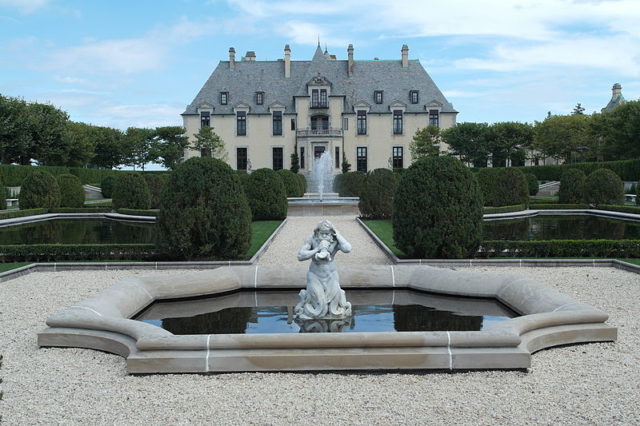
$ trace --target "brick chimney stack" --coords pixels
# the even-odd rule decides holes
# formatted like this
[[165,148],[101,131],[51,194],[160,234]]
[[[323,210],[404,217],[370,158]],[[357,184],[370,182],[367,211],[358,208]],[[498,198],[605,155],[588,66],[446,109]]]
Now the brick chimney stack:
[[354,55],[354,49],[352,44],[348,44],[348,76],[350,77],[353,75],[354,71],[354,58],[353,53]]
[[409,66],[409,62],[408,55],[409,49],[407,45],[405,43],[402,47],[401,51],[402,55],[402,66],[403,68],[407,68]]
[[230,47],[229,50],[229,67],[230,69],[234,69],[235,67],[235,51],[234,47]]
[[291,54],[291,50],[288,44],[286,44],[284,50],[284,64],[285,68],[284,69],[285,74],[285,78],[290,78],[291,76],[291,63],[290,58]]

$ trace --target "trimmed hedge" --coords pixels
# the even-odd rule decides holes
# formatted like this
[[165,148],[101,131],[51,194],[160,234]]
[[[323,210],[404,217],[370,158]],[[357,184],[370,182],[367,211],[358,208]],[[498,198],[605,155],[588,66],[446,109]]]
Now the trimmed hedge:
[[115,176],[107,176],[101,180],[101,190],[103,197],[107,198],[111,198],[112,196],[113,191],[113,187],[115,183]]
[[106,200],[104,201],[92,201],[91,203],[87,202],[85,202],[84,206],[88,208],[99,207],[111,207],[112,205],[112,200]]
[[640,240],[554,240],[532,241],[493,241],[483,241],[477,257],[600,257],[623,258],[640,258]]
[[342,197],[359,197],[364,185],[364,181],[366,176],[365,172],[353,171],[355,172],[350,172],[339,174],[334,177],[333,187],[333,191],[338,193]]
[[60,202],[60,207],[78,208],[84,206],[85,194],[82,184],[77,176],[70,174],[62,174],[57,176],[57,181],[60,188],[60,193],[61,197]]
[[414,162],[401,176],[394,199],[393,238],[397,247],[412,258],[462,258],[472,256],[479,246],[482,236],[482,204],[480,191],[476,180],[470,171],[458,159],[448,156],[440,157],[424,157]]
[[307,193],[307,181],[305,176],[299,173],[296,174],[296,175],[299,180],[301,184],[303,194],[303,196],[306,191]]
[[158,258],[158,252],[154,244],[104,244],[100,245],[84,244],[74,245],[52,244],[35,244],[33,245],[0,245],[0,262],[13,262],[36,261],[40,262],[51,261],[86,260],[154,260]]
[[476,175],[483,198],[483,202],[485,206],[500,207],[521,204],[528,204],[529,200],[529,189],[527,181],[523,173],[516,168],[488,168],[480,169]]
[[367,173],[360,195],[359,205],[359,209],[363,218],[370,219],[391,219],[393,215],[393,201],[398,182],[394,173],[390,169],[378,168]]
[[525,177],[527,181],[528,185],[529,195],[531,196],[535,196],[539,191],[539,183],[537,178],[535,174],[529,173],[525,173]]
[[559,200],[560,203],[569,204],[574,204],[584,202],[584,194],[586,179],[585,173],[579,169],[568,169],[563,172],[560,181],[560,186],[558,194]]
[[636,205],[640,205],[640,181],[636,183],[636,201],[635,199]]
[[21,191],[19,195],[19,206],[24,209],[41,208],[46,208],[59,207],[60,203],[60,188],[54,176],[47,172],[42,170],[36,170],[25,178],[21,185]]
[[96,207],[70,208],[62,207],[49,209],[49,213],[108,213],[113,210],[109,207],[104,207],[98,206]]
[[538,204],[531,204],[530,209],[544,210],[565,209],[588,209],[591,207],[587,204],[561,204],[557,203],[551,204],[540,203]]
[[[251,211],[237,174],[225,162],[209,157],[194,157],[177,166],[171,174],[161,200],[161,207],[158,219],[162,249],[181,259],[231,259],[243,257],[250,247],[252,229],[251,224]],[[273,171],[276,183],[282,184]],[[281,185],[282,196],[285,202],[284,189]]]
[[559,181],[564,171],[568,169],[577,169],[581,170],[587,175],[600,168],[605,168],[613,171],[625,181],[636,181],[640,180],[640,159],[635,159],[631,160],[627,160],[604,162],[573,163],[569,164],[537,166],[517,167],[525,173],[531,173],[537,176],[538,180],[551,181]]
[[611,205],[598,205],[597,209],[610,211],[614,211],[618,212],[636,214],[640,214],[640,206],[633,206]]
[[609,169],[598,169],[590,174],[585,181],[584,196],[585,201],[596,205],[603,204],[623,204],[624,200],[624,185],[619,176]]
[[285,188],[287,198],[288,197],[302,197],[304,192],[301,182],[295,173],[287,169],[279,169],[276,173],[282,181]]
[[149,209],[145,210],[139,209],[135,209],[121,208],[116,210],[118,213],[127,215],[146,216],[151,216],[155,217],[159,216],[160,210],[158,209]]
[[483,210],[483,214],[495,214],[515,212],[522,211],[526,209],[526,205],[522,204],[521,204],[516,205],[499,207],[485,207]]
[[140,174],[130,173],[125,173],[118,176],[114,184],[112,196],[112,202],[115,209],[123,208],[140,209],[149,209],[151,205],[151,197],[149,189],[145,179]]
[[144,173],[142,175],[147,184],[149,190],[150,198],[150,209],[159,209],[162,193],[165,188],[169,178],[169,173],[159,174]]
[[9,198],[8,195],[8,191],[5,187],[4,183],[3,182],[2,176],[0,176],[0,210],[5,210],[7,207],[6,203],[6,199]]
[[49,209],[43,208],[35,208],[33,209],[15,210],[11,210],[4,212],[0,212],[0,220],[16,218],[29,216],[36,215],[47,214]]
[[286,218],[288,206],[286,190],[281,178],[272,169],[262,168],[250,174],[246,182],[245,191],[251,209],[253,221],[264,220],[280,220]]

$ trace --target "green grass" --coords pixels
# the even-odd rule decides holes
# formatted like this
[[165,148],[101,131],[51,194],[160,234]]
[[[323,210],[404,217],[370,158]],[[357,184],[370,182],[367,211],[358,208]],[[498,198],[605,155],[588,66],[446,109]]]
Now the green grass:
[[396,247],[393,239],[393,235],[392,222],[389,220],[362,220],[378,237],[397,257],[402,258],[409,258],[403,251]]
[[637,265],[640,265],[640,259],[632,259],[627,258],[623,259],[617,259],[619,260],[630,263]]
[[0,263],[0,273],[4,272],[21,267],[27,265],[28,265],[33,262],[20,262],[16,263]]
[[273,233],[276,229],[283,221],[276,220],[274,221],[256,221],[252,222],[252,229],[251,244],[249,249],[245,256],[249,260]]

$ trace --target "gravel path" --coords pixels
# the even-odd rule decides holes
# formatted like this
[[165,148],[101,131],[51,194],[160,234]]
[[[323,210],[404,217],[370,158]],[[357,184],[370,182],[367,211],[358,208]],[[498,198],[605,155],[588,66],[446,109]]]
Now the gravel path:
[[[538,281],[604,310],[610,314],[609,324],[619,327],[619,342],[580,345],[556,348],[535,354],[529,372],[412,373],[348,374],[251,373],[212,375],[176,375],[126,376],[124,359],[114,355],[83,349],[36,348],[36,334],[43,328],[47,316],[132,274],[150,275],[148,271],[54,272],[36,273],[0,284],[0,352],[4,354],[4,364],[0,372],[4,397],[0,404],[0,414],[6,424],[209,424],[418,424],[640,424],[640,368],[640,280],[638,275],[610,268],[484,268],[469,270],[517,273],[532,276]],[[292,218],[271,248],[294,247],[292,258],[310,228],[305,219]],[[358,237],[348,220],[334,219],[336,225],[354,245],[354,253],[340,255],[344,261],[360,262]],[[271,249],[260,263],[276,262]],[[376,260],[386,261],[382,255],[361,247]],[[186,271],[167,271],[162,274],[180,275]]]

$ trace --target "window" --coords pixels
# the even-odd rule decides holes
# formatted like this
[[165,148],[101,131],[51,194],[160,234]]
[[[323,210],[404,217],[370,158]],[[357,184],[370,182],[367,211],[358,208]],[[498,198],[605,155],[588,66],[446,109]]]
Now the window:
[[383,102],[383,91],[374,91],[374,100],[376,104],[382,104]]
[[412,104],[417,104],[419,101],[419,91],[415,90],[411,90],[413,91],[410,91],[410,100]]
[[320,92],[320,107],[326,107],[328,106],[327,91],[326,89],[321,89]]
[[324,115],[319,115],[317,116],[312,116],[311,119],[311,129],[314,130],[328,130],[329,128],[329,117]]
[[273,170],[278,170],[283,169],[283,148],[281,147],[275,147],[272,149],[273,155]]
[[246,132],[247,128],[246,123],[246,112],[244,111],[238,111],[237,114],[237,135],[240,136],[246,136]]
[[237,170],[247,170],[247,148],[237,148]]
[[348,122],[349,124],[348,118],[344,117],[346,118],[343,118],[343,130],[348,130]]
[[290,128],[292,131],[296,130],[296,124],[295,119],[292,118],[290,122]]
[[303,169],[305,168],[305,149],[304,147],[300,147],[300,168]]
[[220,92],[220,104],[223,105],[227,105],[228,103],[228,92]]
[[433,125],[434,126],[439,127],[439,114],[438,110],[430,110],[429,113],[429,125]]
[[358,112],[357,110],[357,134],[360,135],[366,135],[367,133],[367,115],[366,111],[359,110]]
[[283,134],[282,123],[282,111],[274,111],[273,114],[273,135],[275,136],[279,136]]
[[403,132],[403,112],[400,110],[394,110],[393,113],[393,134],[402,134]]
[[201,112],[201,127],[205,127],[206,126],[210,127],[210,112]]
[[263,105],[264,99],[264,92],[256,92],[255,96],[256,104],[259,105]]
[[336,146],[335,149],[335,168],[340,168],[340,148]]
[[311,108],[328,108],[327,89],[312,89],[312,95]]
[[366,172],[367,172],[367,148],[365,147],[357,147],[357,159],[356,163],[357,171]]
[[393,147],[392,150],[392,165],[393,169],[399,169],[403,168],[403,147]]
[[313,89],[312,92],[312,107],[317,107],[317,106],[319,102],[319,90],[317,89]]

